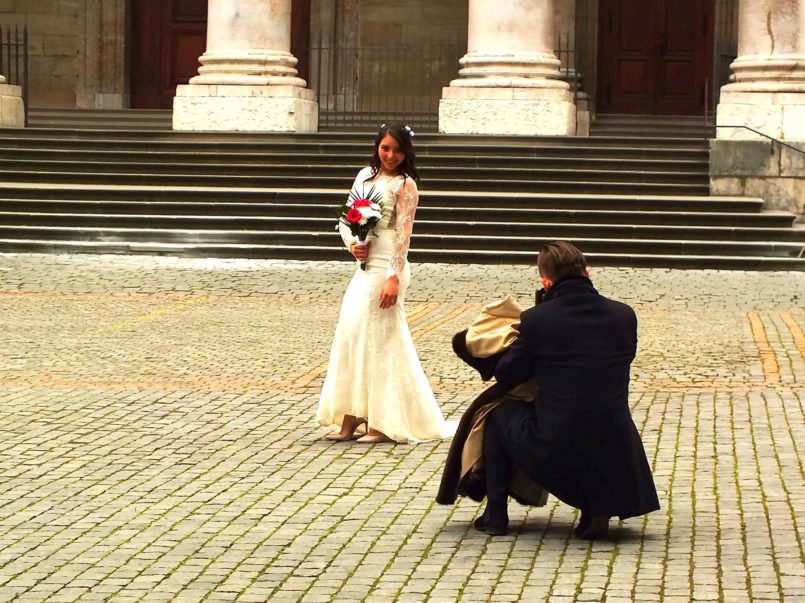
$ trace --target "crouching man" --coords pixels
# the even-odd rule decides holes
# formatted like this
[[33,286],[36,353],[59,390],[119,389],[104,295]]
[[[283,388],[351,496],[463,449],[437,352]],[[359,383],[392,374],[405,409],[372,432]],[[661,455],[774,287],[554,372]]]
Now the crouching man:
[[539,304],[521,314],[519,336],[498,363],[494,374],[498,382],[511,388],[536,377],[539,392],[533,403],[505,400],[492,411],[484,433],[483,454],[486,469],[487,507],[474,523],[475,528],[493,535],[505,534],[508,526],[507,501],[508,485],[517,468],[564,502],[582,511],[575,535],[586,540],[606,537],[610,517],[626,518],[646,514],[659,508],[656,490],[640,436],[632,420],[628,403],[630,365],[635,356],[637,344],[637,319],[631,307],[598,294],[589,278],[585,258],[579,249],[563,241],[546,245],[538,255],[538,268],[544,292]]

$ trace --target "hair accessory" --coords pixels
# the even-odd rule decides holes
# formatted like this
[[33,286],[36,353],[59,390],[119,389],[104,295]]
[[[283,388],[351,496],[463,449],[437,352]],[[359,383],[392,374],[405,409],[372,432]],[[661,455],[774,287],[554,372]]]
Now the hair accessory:
[[404,130],[407,132],[410,137],[414,137],[415,136],[415,132],[413,130],[410,126],[406,125],[405,127],[404,125]]
[[381,130],[382,129],[387,127],[387,124],[386,123],[382,123],[380,126]]

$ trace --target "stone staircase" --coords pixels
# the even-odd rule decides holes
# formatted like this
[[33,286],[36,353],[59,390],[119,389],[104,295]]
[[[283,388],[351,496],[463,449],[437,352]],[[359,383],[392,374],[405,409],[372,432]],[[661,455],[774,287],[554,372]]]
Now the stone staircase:
[[[189,133],[139,129],[135,130],[45,128],[41,127],[0,131],[0,251],[119,253],[153,253],[177,255],[309,259],[347,259],[335,229],[334,207],[347,191],[358,168],[367,163],[373,133],[322,133],[309,135]],[[597,131],[589,138],[513,138],[418,135],[416,141],[423,182],[411,257],[415,262],[533,263],[536,249],[544,242],[563,238],[576,242],[595,265],[804,270],[805,229],[795,225],[791,213],[762,211],[761,199],[708,196],[708,152],[704,138],[648,135],[645,126],[638,136],[614,136]]]

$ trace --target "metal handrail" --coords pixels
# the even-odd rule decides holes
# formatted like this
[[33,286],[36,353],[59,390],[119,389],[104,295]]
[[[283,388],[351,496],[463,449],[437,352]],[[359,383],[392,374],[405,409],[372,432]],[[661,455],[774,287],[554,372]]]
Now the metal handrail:
[[[793,146],[748,126],[742,125],[724,125],[716,124],[715,128],[734,128],[745,129],[779,144],[795,151],[801,154],[805,155],[805,150]],[[773,154],[774,148],[772,145],[771,151]]]

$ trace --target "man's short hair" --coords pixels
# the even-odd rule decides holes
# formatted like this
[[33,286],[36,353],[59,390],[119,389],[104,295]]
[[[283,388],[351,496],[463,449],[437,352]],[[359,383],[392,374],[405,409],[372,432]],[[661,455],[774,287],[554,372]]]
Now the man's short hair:
[[576,246],[564,241],[558,241],[545,245],[539,252],[537,264],[540,275],[550,279],[554,282],[569,276],[582,276],[586,268],[586,261],[582,252]]

